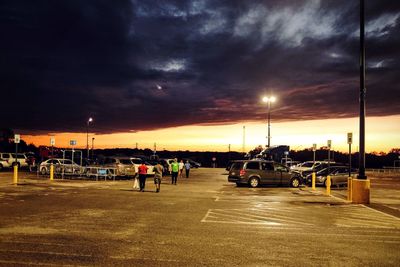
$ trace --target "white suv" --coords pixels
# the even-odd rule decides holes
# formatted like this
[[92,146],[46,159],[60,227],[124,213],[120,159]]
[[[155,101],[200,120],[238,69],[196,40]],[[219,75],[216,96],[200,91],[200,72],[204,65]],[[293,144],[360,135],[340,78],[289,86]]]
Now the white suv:
[[[7,162],[8,162],[9,165],[8,166],[4,166],[2,167],[7,167],[14,166],[16,160],[15,157],[15,153],[2,153],[4,152],[0,153],[0,158]],[[26,155],[21,153],[17,153],[17,161],[18,167],[28,167],[28,164]]]
[[12,166],[11,165],[8,161],[9,160],[7,160],[0,158],[0,170],[4,168],[8,168]]

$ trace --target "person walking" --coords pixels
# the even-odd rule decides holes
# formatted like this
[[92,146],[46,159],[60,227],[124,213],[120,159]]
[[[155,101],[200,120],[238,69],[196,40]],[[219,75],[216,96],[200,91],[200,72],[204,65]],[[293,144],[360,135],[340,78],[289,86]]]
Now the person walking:
[[179,170],[179,165],[176,158],[175,158],[173,162],[171,164],[171,175],[172,181],[171,183],[176,185],[177,181],[178,174]]
[[186,178],[189,178],[189,174],[191,166],[192,165],[188,162],[190,161],[186,161],[186,163],[184,165],[186,173]]
[[148,168],[143,162],[138,168],[139,176],[139,186],[140,192],[144,192],[145,185],[147,172]]
[[179,163],[179,177],[182,178],[183,177],[184,163],[182,159]]
[[163,167],[159,162],[154,166],[154,170],[153,168],[155,174],[154,175],[154,182],[156,187],[156,191],[157,193],[160,192],[160,186],[163,173]]

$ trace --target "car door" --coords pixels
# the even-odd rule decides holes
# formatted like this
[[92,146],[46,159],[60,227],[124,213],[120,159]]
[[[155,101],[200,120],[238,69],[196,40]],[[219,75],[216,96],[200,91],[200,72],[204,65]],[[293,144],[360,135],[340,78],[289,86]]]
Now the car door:
[[279,182],[280,178],[281,177],[277,177],[276,173],[274,170],[274,166],[272,162],[262,162],[261,165],[262,172],[261,177],[261,183],[269,185],[275,185]]
[[335,173],[332,180],[332,185],[335,185],[346,184],[348,180],[348,176],[349,168],[345,167],[347,168],[338,168]]
[[288,168],[283,165],[279,164],[280,163],[275,163],[274,165],[274,169],[276,177],[276,184],[279,185],[286,185],[290,184],[290,181],[292,176],[290,173]]

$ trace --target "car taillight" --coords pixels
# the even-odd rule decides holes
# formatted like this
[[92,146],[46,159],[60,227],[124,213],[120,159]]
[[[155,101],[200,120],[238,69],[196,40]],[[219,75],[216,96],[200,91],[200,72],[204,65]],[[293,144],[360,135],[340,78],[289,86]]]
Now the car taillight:
[[240,170],[240,176],[244,176],[246,172],[244,171],[246,170]]

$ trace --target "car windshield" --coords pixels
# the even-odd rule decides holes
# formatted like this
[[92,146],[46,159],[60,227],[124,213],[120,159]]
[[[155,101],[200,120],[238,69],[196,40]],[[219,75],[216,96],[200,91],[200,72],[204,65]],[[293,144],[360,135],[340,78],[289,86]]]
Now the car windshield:
[[73,160],[65,159],[60,161],[64,164],[73,164],[75,163],[71,161]]
[[338,168],[331,167],[327,167],[329,168],[325,168],[319,171],[318,172],[319,175],[326,175],[330,173],[331,173],[337,169]]
[[312,162],[304,162],[301,166],[301,167],[305,167],[310,168],[308,167],[313,167],[314,163]]
[[129,159],[120,159],[120,162],[123,164],[132,164],[131,160]]
[[141,159],[131,159],[131,161],[130,159],[131,163],[136,164],[141,164],[142,160],[141,162]]

